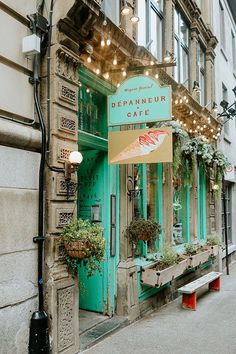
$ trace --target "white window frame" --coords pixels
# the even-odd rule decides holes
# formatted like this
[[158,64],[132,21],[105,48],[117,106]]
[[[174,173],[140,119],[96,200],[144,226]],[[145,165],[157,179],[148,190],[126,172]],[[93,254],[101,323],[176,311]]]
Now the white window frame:
[[[177,9],[175,9],[175,13],[174,20],[175,21],[174,26],[175,31],[174,32],[174,40],[175,44],[174,53],[176,58],[177,64],[175,68],[174,75],[175,80],[180,83],[182,83],[185,87],[189,89],[189,71],[190,73],[189,66],[189,38],[190,30],[189,26],[187,22],[184,18],[181,12]],[[185,43],[181,36],[180,23],[181,19],[184,23],[188,31],[187,34],[187,43]],[[183,65],[183,53],[186,54],[187,58],[187,64],[185,68]],[[176,22],[177,19],[177,24]]]

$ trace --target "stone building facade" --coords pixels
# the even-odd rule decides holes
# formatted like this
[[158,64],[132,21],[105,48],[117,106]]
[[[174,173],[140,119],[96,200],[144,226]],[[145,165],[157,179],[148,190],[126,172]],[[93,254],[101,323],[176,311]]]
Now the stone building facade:
[[[135,165],[109,166],[107,162],[107,136],[108,130],[106,106],[107,96],[113,94],[124,79],[134,74],[129,67],[141,67],[140,75],[148,68],[160,85],[172,85],[172,119],[177,121],[192,134],[199,133],[206,128],[205,137],[214,142],[220,124],[207,103],[215,101],[215,51],[217,40],[210,25],[211,18],[210,1],[205,1],[202,13],[198,1],[160,0],[156,6],[153,1],[148,1],[149,8],[146,14],[145,23],[152,18],[149,11],[153,9],[161,24],[162,46],[154,46],[158,41],[156,37],[152,37],[152,29],[143,28],[142,22],[132,25],[128,16],[121,16],[119,2],[110,1],[76,0],[65,1],[25,2],[23,7],[15,1],[6,1],[0,5],[3,19],[0,26],[7,26],[15,43],[9,48],[4,41],[1,46],[0,69],[6,83],[0,98],[2,159],[4,163],[4,173],[0,173],[2,202],[5,206],[1,238],[3,245],[0,257],[4,276],[0,281],[3,288],[0,310],[1,323],[7,323],[1,331],[4,353],[27,353],[28,331],[31,313],[37,309],[37,248],[32,239],[37,234],[38,202],[38,173],[40,157],[41,135],[34,109],[33,90],[28,80],[32,73],[32,57],[24,56],[20,49],[22,37],[31,33],[27,16],[39,10],[52,26],[51,39],[46,52],[42,57],[40,77],[40,102],[45,118],[48,144],[45,192],[45,232],[44,276],[45,308],[48,315],[52,353],[76,354],[79,350],[79,306],[86,310],[101,312],[111,317],[116,314],[128,317],[130,321],[136,319],[152,306],[159,306],[174,298],[177,287],[200,273],[211,269],[213,265],[209,262],[166,287],[158,289],[142,285],[140,280],[142,269],[151,263],[147,259],[151,252],[145,243],[141,245],[141,255],[134,257],[129,241],[124,235],[125,228],[135,215],[135,209],[139,203],[142,216],[148,217],[148,191],[145,186],[151,186],[150,176],[155,175],[159,195],[157,213],[163,229],[161,244],[173,244],[173,212],[172,207],[174,195],[172,168],[170,162],[157,167],[155,173],[142,167],[139,171]],[[60,236],[63,228],[71,217],[90,216],[92,206],[100,206],[106,244],[105,258],[101,277],[90,281],[84,278],[83,269],[79,268],[79,281],[82,277],[87,292],[79,292],[78,281],[69,274],[64,261],[65,250]],[[189,212],[185,242],[206,241],[206,234],[217,231],[216,209],[217,201],[212,198],[211,184],[197,170],[186,200]],[[84,163],[72,177],[68,196],[64,170],[70,152],[80,150],[84,157]],[[138,172],[142,177],[143,200],[138,202],[129,196],[128,181],[134,182]],[[177,58],[177,66],[159,67],[167,51]],[[141,1],[131,1],[131,9],[141,17]],[[199,221],[203,205],[205,211],[201,225]],[[204,190],[197,179],[204,179]],[[91,296],[96,288],[97,296]],[[13,316],[19,321],[13,324]],[[19,93],[19,82],[23,84]],[[114,64],[115,57],[119,65]],[[145,32],[145,39],[140,35]],[[152,61],[156,62],[152,69]]]

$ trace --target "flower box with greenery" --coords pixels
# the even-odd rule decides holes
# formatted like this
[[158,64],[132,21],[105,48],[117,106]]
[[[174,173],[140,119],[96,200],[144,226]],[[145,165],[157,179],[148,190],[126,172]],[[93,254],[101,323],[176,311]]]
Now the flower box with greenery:
[[158,239],[161,232],[161,225],[156,221],[152,219],[136,218],[138,219],[133,219],[127,227],[125,231],[126,238],[127,236],[128,238],[130,243],[137,245],[137,244],[140,240],[144,241],[148,241],[153,245],[157,239]]
[[220,237],[216,234],[210,234],[212,235],[208,235],[207,238],[206,246],[204,247],[207,247],[211,257],[216,257],[218,255],[221,244],[221,242]]
[[188,265],[189,268],[194,268],[207,261],[208,261],[210,255],[209,254],[208,250],[203,250],[200,245],[190,243],[188,244],[186,244],[185,247],[184,255],[187,255],[189,260]]
[[74,274],[76,274],[79,260],[86,259],[86,263],[88,270],[88,276],[91,276],[96,270],[100,270],[100,263],[102,262],[105,248],[105,241],[103,237],[103,229],[101,225],[96,223],[92,223],[88,220],[78,219],[73,219],[64,227],[62,235],[65,247],[67,254],[66,258],[66,262],[70,271]]
[[176,278],[184,273],[184,272],[188,267],[188,260],[183,258],[177,254],[174,248],[170,247],[165,247],[160,257],[156,256],[148,259],[151,260],[156,261],[155,263],[143,269],[141,274],[141,282],[146,285],[154,287],[159,287],[164,285]]

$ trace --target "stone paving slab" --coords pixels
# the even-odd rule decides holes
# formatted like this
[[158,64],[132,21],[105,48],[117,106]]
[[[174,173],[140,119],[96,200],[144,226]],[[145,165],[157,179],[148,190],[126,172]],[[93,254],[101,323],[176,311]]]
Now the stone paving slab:
[[221,278],[221,292],[208,292],[204,288],[198,296],[198,307],[196,311],[187,311],[181,308],[181,297],[149,315],[110,336],[93,347],[82,353],[87,354],[164,354],[236,354],[236,262],[230,266],[230,276],[224,275]]

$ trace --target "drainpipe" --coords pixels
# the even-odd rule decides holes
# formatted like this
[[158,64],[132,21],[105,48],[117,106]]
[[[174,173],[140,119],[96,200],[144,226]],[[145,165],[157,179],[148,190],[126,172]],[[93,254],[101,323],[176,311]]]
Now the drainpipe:
[[[38,89],[40,81],[39,77],[40,63],[40,54],[36,54],[34,58],[34,64],[33,77],[30,78],[30,82],[33,86],[34,94],[34,100],[36,112],[39,120],[40,129],[42,134],[41,137],[41,156],[39,172],[39,190],[38,213],[38,236],[33,238],[33,242],[37,243],[38,247],[38,310],[33,313],[31,319],[30,326],[29,349],[29,354],[37,354],[42,353],[49,354],[49,341],[48,320],[48,316],[44,309],[43,272],[43,261],[44,253],[43,255],[44,235],[44,197],[45,175],[45,167],[47,147],[46,130],[42,111],[39,100],[39,94]],[[46,33],[48,31],[47,22],[40,14],[36,14],[28,16],[33,34],[40,35],[42,41],[42,32]],[[45,31],[41,31],[43,27],[45,27]]]

